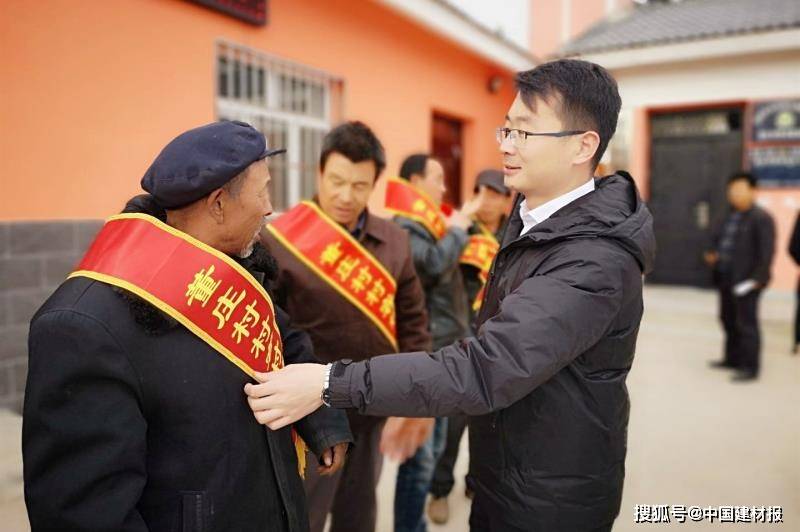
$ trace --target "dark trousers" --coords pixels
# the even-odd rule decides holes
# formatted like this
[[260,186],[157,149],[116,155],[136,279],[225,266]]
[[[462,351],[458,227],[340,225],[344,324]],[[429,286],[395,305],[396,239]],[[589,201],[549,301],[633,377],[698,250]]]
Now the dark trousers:
[[337,473],[331,476],[321,477],[316,470],[317,462],[310,459],[306,471],[305,488],[309,512],[310,532],[323,532],[328,513],[332,514],[330,532],[374,532],[376,526],[377,512],[376,488],[380,477],[383,461],[379,446],[382,429],[385,422],[384,418],[375,418],[348,413],[354,438],[354,444],[351,448],[344,467]]
[[762,290],[754,290],[744,296],[738,297],[733,294],[731,287],[721,287],[720,292],[720,316],[725,332],[725,349],[724,360],[726,364],[758,375],[760,364],[760,350],[761,344],[758,320],[758,305]]
[[454,473],[454,468],[458,455],[461,439],[465,430],[467,422],[467,416],[449,416],[447,424],[447,435],[444,452],[438,462],[435,469],[430,492],[433,497],[440,498],[448,496],[452,490],[455,482]]
[[[472,503],[469,521],[470,532],[530,532],[533,530],[528,526],[523,528],[519,528],[503,523],[493,522],[492,516],[481,507],[480,496],[476,495]],[[574,532],[612,532],[613,522],[601,526],[589,528],[584,530]],[[537,528],[536,532],[542,529]]]

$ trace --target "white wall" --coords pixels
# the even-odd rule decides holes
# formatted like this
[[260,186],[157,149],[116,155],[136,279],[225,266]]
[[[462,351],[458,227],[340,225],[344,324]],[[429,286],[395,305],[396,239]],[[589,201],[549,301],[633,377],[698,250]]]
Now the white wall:
[[800,47],[796,50],[756,55],[744,55],[718,59],[616,69],[613,73],[618,82],[624,107],[629,108],[674,104],[712,102],[730,100],[746,100],[791,97],[800,97]]

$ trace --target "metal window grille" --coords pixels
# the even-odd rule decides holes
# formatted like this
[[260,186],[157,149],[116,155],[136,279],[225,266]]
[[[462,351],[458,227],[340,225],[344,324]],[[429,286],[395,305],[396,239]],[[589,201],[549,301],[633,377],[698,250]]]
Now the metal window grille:
[[334,122],[338,122],[343,114],[343,81],[327,73],[264,53],[251,48],[218,40],[216,52],[216,114],[218,119],[247,121],[265,134],[271,147],[285,147],[288,154],[276,157],[269,162],[272,179],[271,197],[275,211],[282,211],[301,200],[312,196],[316,190],[316,173],[322,138]]

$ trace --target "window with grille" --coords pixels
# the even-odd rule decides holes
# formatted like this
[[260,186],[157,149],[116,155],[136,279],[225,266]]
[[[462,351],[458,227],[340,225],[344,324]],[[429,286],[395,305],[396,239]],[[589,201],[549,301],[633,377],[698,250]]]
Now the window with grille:
[[316,192],[316,173],[322,138],[334,122],[338,122],[342,115],[342,81],[324,72],[266,54],[250,48],[225,42],[217,42],[217,75],[216,110],[218,119],[247,121],[266,135],[270,147],[286,147],[287,154],[270,159],[270,170],[272,177],[271,197],[275,211],[282,211],[303,199],[311,197]]

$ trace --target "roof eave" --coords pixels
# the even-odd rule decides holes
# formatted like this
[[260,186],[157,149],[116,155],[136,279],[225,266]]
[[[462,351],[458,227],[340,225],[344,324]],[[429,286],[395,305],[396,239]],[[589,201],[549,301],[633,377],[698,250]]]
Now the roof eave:
[[431,31],[483,58],[514,72],[533,68],[537,62],[534,56],[520,47],[491,32],[441,0],[377,0],[378,2]]

